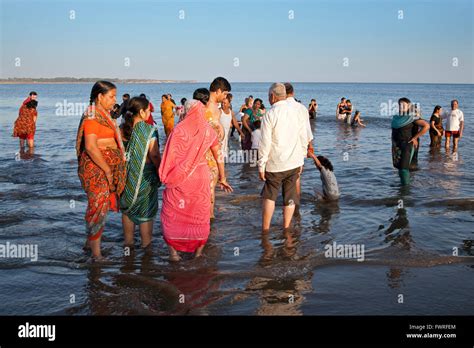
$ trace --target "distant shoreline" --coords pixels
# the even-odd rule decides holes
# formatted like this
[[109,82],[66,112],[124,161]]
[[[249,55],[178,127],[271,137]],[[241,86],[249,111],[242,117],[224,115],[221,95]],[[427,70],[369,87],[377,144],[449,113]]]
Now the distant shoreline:
[[[0,79],[0,85],[37,84],[90,84],[100,80],[106,80],[118,84],[184,84],[209,83],[196,80],[158,80],[136,79],[124,79],[92,78],[40,78],[36,79],[32,78],[10,78],[6,79]],[[292,83],[301,84],[389,84],[412,85],[473,85],[473,83],[432,82],[329,82],[325,81],[311,82],[292,81]],[[273,82],[264,81],[254,82],[234,81],[235,84],[258,84],[265,83],[270,84]]]
[[87,84],[94,83],[100,80],[106,80],[114,83],[121,84],[152,84],[175,83],[198,83],[194,80],[158,80],[136,79],[124,79],[92,78],[25,78],[9,78],[7,79],[0,79],[0,84],[6,85],[13,84]]

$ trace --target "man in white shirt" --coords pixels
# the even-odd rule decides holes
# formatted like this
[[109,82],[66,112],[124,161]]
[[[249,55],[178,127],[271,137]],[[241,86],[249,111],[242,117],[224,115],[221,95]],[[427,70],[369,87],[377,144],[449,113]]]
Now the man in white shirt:
[[459,140],[462,136],[464,127],[464,116],[462,111],[458,109],[458,100],[451,100],[451,111],[444,113],[442,118],[447,120],[446,122],[445,133],[446,139],[445,146],[448,150],[450,146],[450,141],[451,135],[453,138],[453,151],[457,150]]
[[[307,152],[314,153],[314,149],[312,144],[313,136],[309,119],[309,113],[305,106],[295,100],[294,95],[294,89],[292,85],[288,82],[284,84],[286,89],[287,101],[292,108],[299,114],[299,119],[306,120],[304,121],[306,129],[308,141],[308,145]],[[300,199],[301,195],[301,175],[297,180],[296,186],[297,194]],[[295,216],[298,217],[299,215],[299,203],[295,208]],[[305,152],[305,157],[307,157],[306,154]]]
[[273,83],[269,90],[269,101],[272,106],[270,110],[264,115],[261,128],[262,138],[259,150],[259,158],[258,163],[260,179],[265,182],[262,192],[263,201],[262,224],[262,232],[268,232],[275,207],[275,202],[279,192],[282,187],[284,206],[283,211],[284,221],[284,228],[289,228],[295,208],[295,204],[300,204],[296,189],[296,183],[301,171],[307,151],[308,137],[305,121],[297,111],[286,102],[286,93],[285,86],[281,83]]

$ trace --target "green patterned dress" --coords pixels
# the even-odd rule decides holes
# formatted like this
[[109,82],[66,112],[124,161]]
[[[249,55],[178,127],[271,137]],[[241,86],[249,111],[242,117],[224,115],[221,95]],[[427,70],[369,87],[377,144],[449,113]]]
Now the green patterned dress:
[[139,122],[134,127],[128,143],[126,145],[127,169],[127,178],[124,191],[121,196],[120,205],[122,212],[129,217],[132,222],[138,225],[154,219],[158,209],[158,188],[160,184],[156,168],[153,163],[146,163],[147,155],[152,138],[158,141],[158,134],[156,128],[143,122]]

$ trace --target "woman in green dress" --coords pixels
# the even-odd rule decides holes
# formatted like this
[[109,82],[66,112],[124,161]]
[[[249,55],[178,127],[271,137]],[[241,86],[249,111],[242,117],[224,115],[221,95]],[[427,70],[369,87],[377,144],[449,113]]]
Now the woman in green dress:
[[407,98],[400,98],[398,102],[399,106],[399,114],[393,116],[391,124],[392,132],[392,156],[393,166],[398,169],[402,186],[409,185],[410,183],[410,176],[409,172],[413,167],[414,158],[416,159],[419,146],[419,138],[429,130],[429,124],[425,121],[411,113],[411,101]]
[[153,223],[158,209],[158,189],[160,185],[158,170],[161,161],[157,129],[145,122],[150,117],[150,103],[146,98],[134,97],[129,102],[122,131],[123,138],[126,149],[127,169],[127,177],[124,191],[121,196],[120,205],[122,213],[122,220],[124,235],[124,242],[126,246],[133,246],[135,226],[139,226],[142,244],[144,248],[150,245],[152,238]]

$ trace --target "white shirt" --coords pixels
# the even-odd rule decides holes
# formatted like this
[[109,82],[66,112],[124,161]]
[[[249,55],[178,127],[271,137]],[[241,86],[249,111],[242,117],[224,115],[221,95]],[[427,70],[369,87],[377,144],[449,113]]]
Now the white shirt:
[[460,129],[460,121],[464,122],[464,116],[462,111],[458,109],[454,110],[451,110],[447,112],[444,113],[442,118],[447,120],[445,130],[448,131],[459,131]]
[[262,136],[261,135],[261,130],[259,129],[255,129],[252,133],[251,135],[252,149],[258,149],[260,145]]
[[[309,142],[313,140],[313,136],[309,119],[309,113],[305,106],[300,103],[296,101],[294,97],[289,97],[286,99],[289,104],[296,109],[300,114],[301,112],[301,118],[306,119],[306,125],[308,141]],[[305,156],[306,158],[306,153]]]
[[259,157],[258,164],[260,172],[281,172],[297,168],[302,166],[307,152],[307,146],[309,141],[306,124],[307,115],[304,116],[293,107],[285,100],[281,100],[272,105],[271,109],[263,116],[261,128],[262,139],[260,145],[258,153]]

